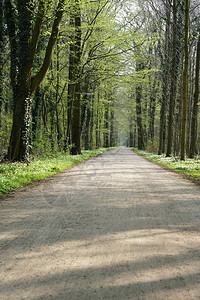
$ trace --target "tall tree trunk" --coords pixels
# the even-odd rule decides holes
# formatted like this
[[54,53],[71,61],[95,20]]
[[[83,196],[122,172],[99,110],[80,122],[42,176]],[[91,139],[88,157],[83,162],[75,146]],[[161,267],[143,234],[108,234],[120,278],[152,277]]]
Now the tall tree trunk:
[[1,0],[0,3],[0,132],[1,130],[1,125],[2,127],[1,120],[2,109],[3,99],[3,57],[4,47],[3,42],[4,44],[4,40],[3,17],[3,1]]
[[142,122],[142,116],[141,99],[141,88],[139,85],[136,89],[136,107],[137,121],[138,137],[138,149],[140,150],[144,150],[145,148],[144,142],[144,138]]
[[168,128],[167,147],[167,151],[166,156],[169,157],[171,156],[172,152],[173,133],[174,127],[173,129],[174,123],[174,108],[176,93],[176,66],[177,48],[177,44],[176,46],[177,40],[177,1],[173,0],[173,41],[172,48],[173,46],[172,53],[171,75],[171,81],[170,96],[169,109]]
[[134,120],[134,118],[135,117],[131,116],[129,122],[129,145],[130,147],[134,147],[134,122],[133,124]]
[[155,77],[151,93],[150,100],[150,106],[149,113],[150,111],[149,120],[149,132],[152,145],[154,143],[155,127],[154,129],[155,125],[155,118],[156,102],[156,92],[157,94],[156,85],[156,79]]
[[102,120],[103,119],[99,118],[99,125],[98,136],[99,146],[100,148],[102,144],[103,146],[102,135],[102,131],[103,125],[102,124]]
[[18,25],[19,31],[18,49],[19,53],[19,60],[18,69],[17,84],[16,89],[14,92],[14,103],[13,122],[9,146],[8,151],[8,158],[11,160],[17,160],[21,161],[24,160],[28,160],[29,129],[31,117],[31,108],[33,93],[31,93],[31,76],[30,53],[31,49],[30,48],[29,42],[31,34],[31,28],[32,14],[30,6],[30,2],[26,0],[18,0],[17,4],[19,19]]
[[74,60],[74,71],[75,81],[74,94],[72,106],[71,126],[72,140],[72,146],[70,152],[73,155],[81,154],[81,100],[81,89],[80,91],[81,83],[81,11],[80,7],[79,0],[75,0],[75,33],[74,41],[75,39],[74,52],[75,55]]
[[[142,108],[141,104],[142,92],[142,88],[140,83],[139,82],[136,88],[136,108],[137,124],[138,142],[138,148],[139,150],[143,150],[145,149],[144,138],[144,132],[142,122]],[[136,71],[140,71],[144,69],[144,68],[143,64],[137,62]]]
[[48,120],[47,105],[45,95],[44,93],[42,99],[41,97],[42,101],[42,119],[44,127],[46,132],[48,133]]
[[51,115],[50,122],[51,122],[50,125],[51,123],[50,128],[50,132],[49,137],[51,146],[51,150],[54,151],[55,144],[54,137],[54,129],[55,117],[55,113],[53,108],[52,110],[53,106],[50,111],[50,117]]
[[86,76],[84,82],[82,94],[83,94],[82,98],[81,107],[81,133],[84,146],[84,149],[88,150],[90,147],[89,137],[90,127],[91,109],[90,107],[91,101],[89,93],[89,78],[90,77]]
[[56,121],[57,137],[57,142],[59,151],[61,151],[61,134],[60,119],[60,115],[58,109],[58,104],[56,101]]
[[91,105],[90,109],[91,113],[90,122],[89,129],[90,127],[89,134],[89,149],[93,149],[93,136],[94,120],[94,98],[92,97],[91,101]]
[[199,77],[200,59],[200,32],[199,30],[199,34],[197,46],[196,62],[195,75],[195,89],[193,105],[192,114],[191,133],[190,153],[189,157],[192,158],[194,157],[196,151],[197,133],[197,125],[198,107],[199,89]]
[[168,89],[169,63],[169,43],[170,23],[170,11],[166,4],[166,13],[167,21],[166,19],[165,39],[164,54],[163,73],[163,83],[162,81],[163,86],[162,97],[162,101],[160,115],[160,123],[159,142],[159,146],[158,155],[160,155],[164,153],[165,147],[164,139],[165,133],[166,115],[167,105],[168,93]]
[[133,146],[135,149],[137,142],[137,117],[134,121],[134,133]]
[[90,128],[91,113],[90,104],[88,100],[87,105],[87,107],[85,116],[84,133],[83,131],[84,146],[85,150],[89,150],[90,148],[90,140],[89,142]]
[[98,88],[97,95],[97,102],[96,111],[97,109],[96,114],[96,120],[95,124],[96,124],[95,128],[96,134],[96,148],[99,148],[100,146],[100,136],[99,138],[100,127],[99,123],[100,123],[99,121],[100,117],[99,119],[100,112],[99,114],[100,106],[100,93]]
[[35,95],[33,101],[34,102],[32,110],[32,129],[31,133],[32,137],[32,141],[36,141],[36,133],[39,125],[38,122],[38,118],[39,120],[38,115],[39,107],[42,97],[42,95],[40,91],[40,90],[39,86],[36,90]]
[[110,123],[110,147],[114,147],[115,142],[114,129],[114,117],[115,117],[113,105],[111,107],[110,116],[110,120],[111,118]]
[[[174,144],[174,155],[178,156],[179,154],[180,156],[181,142],[181,133],[182,115],[182,84],[180,84],[180,88],[178,92],[178,94],[176,106],[175,121],[175,125]],[[182,76],[181,78],[181,83],[182,81]],[[182,70],[182,65],[181,68]]]
[[70,28],[72,32],[70,36],[69,56],[69,60],[68,79],[68,85],[67,104],[67,135],[65,143],[65,150],[67,150],[67,145],[71,145],[71,126],[72,110],[72,106],[75,90],[75,75],[74,71],[75,67],[75,34],[74,30],[75,26],[75,15],[74,6],[70,6]]
[[134,147],[134,142],[132,141],[134,141],[133,137],[134,138],[133,130],[133,126],[130,125],[129,139],[129,145],[130,147]]
[[193,80],[195,77],[194,72],[195,74],[195,58],[194,60],[195,50],[192,57],[192,48],[191,44],[189,48],[190,58],[188,76],[188,102],[187,115],[186,138],[186,155],[189,156],[190,154],[190,150],[191,132],[192,112],[193,99],[194,91],[194,80]]
[[60,22],[62,17],[64,0],[60,0],[58,4],[56,13],[52,28],[51,34],[47,45],[45,55],[42,66],[36,75],[32,76],[33,61],[35,57],[37,45],[41,29],[45,8],[45,1],[41,0],[38,1],[38,11],[35,20],[34,26],[32,29],[34,7],[31,0],[17,0],[17,10],[18,12],[16,20],[14,9],[15,9],[10,0],[5,0],[5,8],[9,37],[11,48],[11,79],[13,92],[14,104],[13,121],[9,145],[8,149],[7,158],[12,161],[28,161],[29,143],[29,130],[31,119],[31,110],[32,100],[35,90],[43,80],[49,68],[51,60],[53,49],[57,39]]
[[189,28],[189,11],[190,5],[189,0],[185,0],[185,30],[184,47],[185,59],[183,77],[183,83],[182,102],[182,119],[181,138],[181,160],[185,160],[185,155],[186,137],[186,127],[187,115],[188,87],[188,78],[189,58],[188,42]]
[[59,39],[57,39],[56,48],[57,48],[56,59],[56,95],[55,99],[56,103],[55,104],[56,116],[56,120],[57,138],[57,142],[59,151],[61,151],[61,129],[60,122],[59,105],[59,101],[60,101],[59,97],[60,79],[59,73],[60,69],[60,65],[59,63],[60,59],[59,54]]
[[164,139],[165,131],[166,115],[166,109],[167,91],[163,89],[163,94],[161,106],[160,115],[160,124],[159,141],[159,146],[158,155],[160,155],[165,152],[165,146]]
[[104,147],[107,148],[109,147],[109,103],[108,101],[105,105],[104,123]]

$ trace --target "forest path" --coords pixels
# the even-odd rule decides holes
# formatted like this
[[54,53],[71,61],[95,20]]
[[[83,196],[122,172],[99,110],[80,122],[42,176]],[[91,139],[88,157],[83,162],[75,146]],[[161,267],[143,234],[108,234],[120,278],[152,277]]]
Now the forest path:
[[162,300],[176,299],[187,300],[200,299],[200,188],[179,176],[156,165],[135,154],[131,150],[121,147],[75,166],[69,170],[57,175],[33,188],[14,193],[14,197],[9,197],[0,202],[1,225],[0,276],[0,300],[20,300],[24,299],[33,300],[45,299],[62,300],[79,300],[114,299],[118,300],[135,299]]

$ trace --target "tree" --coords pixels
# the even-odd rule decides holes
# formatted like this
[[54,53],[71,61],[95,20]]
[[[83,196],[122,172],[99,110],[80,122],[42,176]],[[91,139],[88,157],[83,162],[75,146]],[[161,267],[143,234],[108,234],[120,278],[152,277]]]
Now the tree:
[[74,55],[73,62],[74,84],[72,104],[71,125],[71,130],[72,140],[71,138],[72,145],[70,153],[73,155],[80,154],[81,154],[81,129],[80,125],[81,125],[80,121],[81,115],[80,116],[81,110],[81,12],[79,0],[75,0],[74,13],[75,13],[74,18],[74,25],[75,29],[74,38]]
[[189,0],[185,0],[185,27],[184,46],[185,61],[184,63],[183,82],[182,101],[182,119],[181,138],[181,160],[185,160],[185,154],[186,134],[186,130],[187,112],[187,104],[188,98],[187,100],[188,88],[188,78],[189,58],[188,42],[189,26],[189,9],[190,7]]
[[174,108],[176,93],[176,83],[177,77],[176,73],[177,57],[177,1],[173,0],[172,8],[173,10],[173,27],[172,31],[173,31],[172,51],[172,55],[171,72],[171,80],[170,95],[169,108],[168,127],[167,147],[167,151],[166,155],[167,157],[171,156],[172,152],[173,133],[174,117]]
[[46,47],[46,51],[41,68],[33,75],[34,60],[37,53],[37,44],[41,32],[42,24],[45,12],[46,1],[42,0],[39,1],[36,16],[35,13],[35,8],[30,0],[18,0],[16,9],[11,0],[5,0],[5,11],[11,50],[11,78],[13,93],[14,105],[13,122],[8,151],[7,158],[12,161],[28,161],[29,137],[29,132],[31,117],[31,109],[33,96],[36,89],[44,79],[49,68],[53,51],[58,35],[59,26],[60,24],[64,9],[64,0],[60,0],[56,9],[55,17],[52,25],[51,34],[48,43]]
[[[74,68],[75,51],[75,47],[74,28],[75,24],[74,23],[75,19],[73,7],[71,4],[70,9],[70,36],[69,55],[69,59],[68,78],[68,85],[67,104],[67,132],[66,143],[64,144],[68,145],[71,144],[71,124],[72,110],[72,106],[74,94],[75,80],[74,75],[75,77]],[[67,149],[65,145],[65,150]]]
[[1,116],[2,112],[3,96],[3,58],[4,48],[3,44],[4,40],[4,34],[3,13],[3,1],[0,1],[0,131],[1,129]]
[[[138,149],[143,150],[145,149],[144,138],[144,134],[142,122],[142,111],[141,107],[142,89],[140,81],[137,85],[136,90],[136,109],[137,121],[138,139]],[[137,63],[136,71],[138,72],[143,70],[144,68],[144,67],[143,63]]]
[[200,59],[200,30],[199,33],[197,45],[196,58],[195,79],[195,89],[193,105],[192,114],[191,133],[190,153],[189,157],[192,158],[193,158],[196,152],[197,144],[196,146],[197,138],[197,125],[198,107],[199,89],[199,77]]
[[[181,127],[184,123],[181,119],[183,105],[181,100],[184,58],[184,12],[185,0],[134,0],[134,5],[128,1],[111,1],[107,0],[91,1],[70,0],[68,4],[69,13],[62,20],[62,31],[57,32],[63,12],[61,2],[64,6],[64,0],[51,1],[43,0],[4,0],[4,15],[8,26],[2,25],[5,31],[0,31],[0,41],[2,32],[5,34],[4,41],[0,43],[0,58],[3,62],[0,66],[0,76],[3,80],[3,95],[0,83],[0,103],[2,120],[1,137],[1,151],[8,146],[8,138],[11,128],[11,118],[13,114],[13,124],[8,152],[8,158],[12,160],[28,160],[29,147],[33,153],[54,152],[71,149],[72,154],[81,154],[81,147],[88,148],[115,145],[117,138],[125,145],[144,147],[149,151],[159,150],[159,154],[165,153],[166,136],[168,135],[167,155],[180,154],[181,146]],[[196,53],[198,20],[200,6],[198,0],[190,0],[190,20],[189,59],[187,120],[185,137],[188,154],[188,140],[191,150],[195,140],[195,154],[199,144],[199,135],[197,131],[198,113],[198,75],[199,66]],[[13,92],[13,101],[11,95],[11,83]],[[191,100],[194,93],[194,106]],[[3,22],[0,14],[0,25]],[[33,92],[38,85],[37,93]],[[10,53],[10,61],[6,58]],[[54,29],[55,35],[51,37]],[[8,74],[10,69],[10,81]]]
[[165,145],[165,129],[166,121],[167,103],[168,97],[169,69],[169,43],[170,23],[170,11],[168,5],[166,5],[166,23],[165,27],[164,48],[164,58],[162,62],[162,70],[163,74],[162,87],[163,87],[161,108],[160,113],[160,122],[159,143],[159,147],[158,154],[160,155],[166,151],[164,151]]

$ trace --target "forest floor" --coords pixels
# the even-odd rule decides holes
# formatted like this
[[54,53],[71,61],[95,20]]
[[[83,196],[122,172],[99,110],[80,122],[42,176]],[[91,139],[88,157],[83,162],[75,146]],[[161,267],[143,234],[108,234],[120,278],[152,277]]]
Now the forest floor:
[[186,157],[185,160],[180,160],[180,157],[166,157],[166,155],[165,154],[159,155],[155,153],[151,153],[133,148],[133,151],[138,154],[143,156],[149,160],[165,167],[168,169],[174,170],[175,172],[183,174],[186,178],[191,180],[195,182],[196,184],[200,184],[200,158],[198,157],[194,157],[196,158],[192,159]]
[[1,234],[0,263],[0,300],[40,300],[44,299],[67,300],[84,300],[109,299],[124,300],[129,299],[166,300],[187,300],[200,299],[200,187],[185,179],[180,175],[162,168],[125,148],[121,147],[84,162],[37,185],[24,188],[1,200],[0,205]]
[[88,159],[88,158],[96,156],[104,152],[113,149],[111,148],[99,148],[92,150],[83,150],[81,155],[70,155],[69,152],[61,153],[47,153],[43,155],[34,155],[30,157],[30,162],[29,164],[21,162],[0,162],[0,200],[2,195],[11,191],[19,188],[29,184],[36,183],[36,181],[42,180],[48,177],[61,172],[74,165]]

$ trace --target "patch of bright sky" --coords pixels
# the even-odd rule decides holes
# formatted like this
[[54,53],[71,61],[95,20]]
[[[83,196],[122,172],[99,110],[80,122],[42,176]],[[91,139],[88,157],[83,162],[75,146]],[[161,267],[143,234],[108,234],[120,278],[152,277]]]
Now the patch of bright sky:
[[131,12],[131,14],[134,13],[137,9],[137,7],[136,2],[132,1],[128,1],[124,0],[126,1],[121,1],[119,4],[118,10],[116,16],[116,22],[118,23],[122,23],[127,17]]

